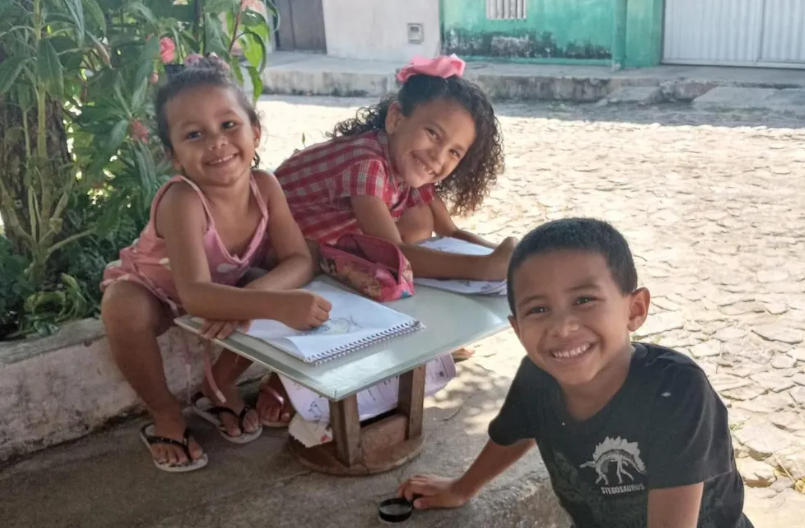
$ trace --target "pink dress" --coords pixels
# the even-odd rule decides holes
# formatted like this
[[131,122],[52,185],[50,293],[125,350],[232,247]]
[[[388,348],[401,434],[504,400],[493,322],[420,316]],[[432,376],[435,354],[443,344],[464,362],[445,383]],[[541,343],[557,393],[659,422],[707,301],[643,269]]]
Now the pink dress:
[[184,314],[172,274],[164,240],[157,233],[155,227],[155,216],[158,205],[169,187],[183,181],[196,191],[203,205],[207,219],[207,230],[202,239],[213,283],[235,286],[250,268],[259,266],[265,257],[268,240],[268,212],[266,203],[260,192],[255,177],[250,175],[250,187],[255,199],[258,202],[262,217],[244,256],[231,255],[224,245],[217,231],[205,196],[195,183],[183,176],[175,176],[158,191],[152,203],[150,220],[138,239],[132,245],[120,251],[120,259],[109,264],[106,268],[101,286],[102,291],[116,281],[129,281],[141,284],[172,309],[174,316]]
[[[249,269],[263,263],[268,242],[268,209],[253,174],[249,176],[251,191],[259,206],[262,216],[246,251],[242,256],[232,255],[224,245],[218,233],[206,198],[196,184],[183,176],[175,176],[160,189],[152,202],[150,220],[138,239],[130,246],[120,251],[120,259],[109,264],[105,270],[100,290],[104,290],[111,284],[118,281],[135,282],[145,287],[170,308],[175,318],[184,313],[177,291],[171,270],[165,242],[157,233],[155,227],[155,214],[160,201],[169,187],[183,181],[196,191],[203,205],[207,220],[207,229],[203,237],[203,244],[213,283],[235,286]],[[210,360],[208,353],[205,357],[205,376],[222,404],[226,401],[213,379]],[[190,396],[190,351],[188,342],[183,332],[183,342],[186,358],[188,397]]]

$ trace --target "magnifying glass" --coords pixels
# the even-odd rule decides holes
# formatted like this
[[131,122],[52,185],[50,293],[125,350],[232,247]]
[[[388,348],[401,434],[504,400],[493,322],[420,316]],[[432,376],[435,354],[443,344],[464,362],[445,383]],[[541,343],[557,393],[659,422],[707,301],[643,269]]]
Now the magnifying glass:
[[402,522],[408,519],[412,514],[414,508],[412,503],[403,498],[391,498],[381,502],[378,507],[378,514],[380,519],[385,522],[394,523]]

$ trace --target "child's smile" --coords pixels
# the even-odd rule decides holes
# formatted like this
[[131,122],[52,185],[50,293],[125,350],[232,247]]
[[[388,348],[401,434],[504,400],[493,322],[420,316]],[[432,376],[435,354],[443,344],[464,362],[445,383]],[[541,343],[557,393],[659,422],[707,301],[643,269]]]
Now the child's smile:
[[441,181],[453,173],[475,140],[475,125],[472,117],[459,103],[443,100],[437,100],[417,106],[409,116],[404,116],[399,105],[393,105],[389,110],[386,128],[390,138],[391,154],[395,170],[406,183],[415,188]]
[[170,124],[173,161],[187,176],[204,184],[226,185],[249,173],[260,135],[259,128],[251,124],[248,115],[242,108],[232,90],[215,87],[200,87],[185,92],[169,102],[166,108],[167,119]]
[[572,362],[576,362],[584,357],[587,353],[591,351],[593,347],[593,343],[587,343],[570,348],[568,347],[556,348],[549,351],[550,355],[555,359],[559,361]]
[[535,255],[524,262],[514,275],[514,287],[516,315],[512,322],[530,358],[541,368],[550,374],[564,387],[582,387],[595,380],[605,379],[612,368],[628,364],[619,360],[628,356],[631,349],[628,329],[632,326],[634,296],[647,296],[645,289],[627,296],[620,292],[603,257],[592,252],[556,250],[548,253]]

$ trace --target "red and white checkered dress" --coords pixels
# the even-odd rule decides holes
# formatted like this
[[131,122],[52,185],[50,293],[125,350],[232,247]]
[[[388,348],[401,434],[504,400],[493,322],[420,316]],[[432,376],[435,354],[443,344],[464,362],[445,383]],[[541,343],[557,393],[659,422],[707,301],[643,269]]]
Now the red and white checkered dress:
[[381,131],[373,131],[357,136],[338,137],[296,153],[275,170],[275,174],[282,187],[292,213],[306,238],[325,244],[335,243],[341,235],[360,232],[359,226],[351,206],[350,198],[356,196],[374,196],[382,200],[388,207],[393,218],[396,222],[407,209],[431,202],[436,194],[432,185],[414,189],[394,174],[391,166],[387,134]]

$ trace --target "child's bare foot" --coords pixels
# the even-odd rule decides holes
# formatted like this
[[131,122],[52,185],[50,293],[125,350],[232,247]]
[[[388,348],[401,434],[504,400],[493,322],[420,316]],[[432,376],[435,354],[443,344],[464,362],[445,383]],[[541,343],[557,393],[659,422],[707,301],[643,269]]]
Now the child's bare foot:
[[[181,411],[177,410],[152,415],[154,425],[150,433],[154,436],[170,439],[180,443],[184,442],[184,437],[187,426]],[[149,445],[152,456],[159,465],[178,466],[186,465],[190,462],[184,449],[178,445],[159,442],[154,442]],[[201,446],[191,437],[188,442],[187,449],[193,461],[201,459],[204,455]]]
[[231,438],[237,438],[245,434],[248,435],[255,433],[261,428],[260,420],[258,414],[254,409],[250,409],[243,415],[242,420],[239,417],[246,406],[239,393],[235,384],[219,385],[219,389],[226,399],[226,402],[221,402],[215,395],[206,378],[202,385],[202,393],[213,405],[230,409],[233,413],[223,412],[219,413],[218,417],[225,430],[227,435]]
[[457,363],[468,360],[474,358],[474,352],[466,348],[462,348],[452,352],[453,361]]
[[294,413],[293,407],[290,402],[286,391],[278,375],[272,373],[262,381],[256,405],[260,420],[263,425],[270,427],[283,427],[288,425]]

